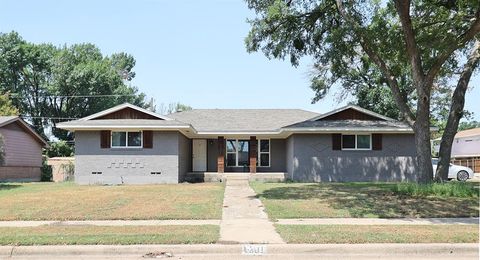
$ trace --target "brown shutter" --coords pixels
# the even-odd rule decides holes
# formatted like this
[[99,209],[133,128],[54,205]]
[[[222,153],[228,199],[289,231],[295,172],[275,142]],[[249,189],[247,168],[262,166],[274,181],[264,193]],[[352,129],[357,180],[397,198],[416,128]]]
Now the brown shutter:
[[143,148],[153,148],[153,132],[148,130],[149,131],[143,131]]
[[375,150],[382,150],[382,134],[372,134],[372,149]]
[[341,138],[342,138],[341,134],[332,134],[332,150],[341,150]]
[[111,131],[107,130],[102,130],[100,133],[100,144],[101,148],[110,148],[111,135]]

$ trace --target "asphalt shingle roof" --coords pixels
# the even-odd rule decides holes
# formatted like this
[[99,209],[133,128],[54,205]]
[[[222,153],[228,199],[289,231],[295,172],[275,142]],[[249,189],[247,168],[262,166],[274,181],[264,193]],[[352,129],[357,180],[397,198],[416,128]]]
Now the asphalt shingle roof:
[[129,126],[133,125],[141,127],[142,126],[187,126],[189,125],[175,120],[166,120],[144,119],[101,119],[97,120],[77,120],[59,123],[59,127],[63,127],[86,126],[113,126],[111,125],[120,126]]
[[343,128],[374,128],[379,129],[384,128],[393,129],[391,128],[406,129],[412,129],[408,124],[398,121],[390,120],[391,121],[377,120],[320,120],[316,121],[306,121],[284,127],[287,129],[290,128],[330,128],[334,129]]
[[192,125],[198,132],[211,132],[258,131],[271,131],[280,129],[282,127],[308,120],[319,115],[316,113],[299,109],[195,109],[189,111],[179,112],[167,115],[170,118]]

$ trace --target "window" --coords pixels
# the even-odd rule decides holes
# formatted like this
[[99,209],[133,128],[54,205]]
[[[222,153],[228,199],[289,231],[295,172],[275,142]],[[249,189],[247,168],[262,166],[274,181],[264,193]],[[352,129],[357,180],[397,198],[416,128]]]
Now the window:
[[112,130],[111,139],[111,147],[114,148],[141,148],[142,146],[142,132],[140,131],[117,131],[113,132]]
[[342,150],[371,150],[372,144],[371,139],[371,135],[369,134],[357,134],[353,135],[342,135]]
[[258,140],[258,152],[257,165],[261,167],[270,167],[270,140],[268,139],[262,139]]
[[226,142],[226,165],[232,167],[237,167],[248,166],[249,164],[249,141],[247,140],[228,139]]

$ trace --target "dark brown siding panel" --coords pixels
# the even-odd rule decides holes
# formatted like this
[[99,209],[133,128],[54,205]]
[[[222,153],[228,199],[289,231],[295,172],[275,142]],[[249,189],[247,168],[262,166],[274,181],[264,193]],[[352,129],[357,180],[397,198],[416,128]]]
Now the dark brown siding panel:
[[98,118],[93,119],[93,120],[102,119],[150,119],[163,120],[156,117],[142,112],[131,108],[125,108],[120,110],[103,116]]
[[382,134],[372,134],[372,149],[375,150],[382,150]]
[[330,115],[319,120],[383,120],[385,119],[378,118],[361,112],[353,109],[347,109],[331,115]]
[[332,134],[332,150],[341,150],[341,134]]
[[143,148],[153,148],[153,132],[151,131],[143,131]]
[[110,143],[111,131],[107,130],[104,130],[100,132],[100,147],[103,148],[110,148]]

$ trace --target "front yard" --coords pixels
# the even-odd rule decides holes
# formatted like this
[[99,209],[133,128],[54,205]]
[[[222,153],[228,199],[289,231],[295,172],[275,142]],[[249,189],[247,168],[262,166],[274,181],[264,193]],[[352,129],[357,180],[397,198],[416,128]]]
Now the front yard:
[[201,225],[199,226],[121,226],[117,227],[107,226],[50,226],[9,228],[0,227],[0,245],[86,245],[95,244],[114,245],[119,244],[123,245],[138,244],[198,244],[215,243],[219,237],[219,226],[211,225]]
[[[479,206],[478,187],[474,188],[474,195],[469,197],[451,196],[427,196],[406,194],[404,190],[395,191],[396,183],[268,183],[252,182],[251,185],[265,206],[269,217],[273,219],[290,218],[379,218],[412,217],[416,218],[431,217],[479,217]],[[479,184],[466,184],[470,186]]]
[[153,185],[103,186],[82,186],[71,183],[8,183],[0,185],[0,220],[133,220],[138,219],[142,220],[157,219],[221,219],[224,189],[224,185],[217,183],[187,184]]
[[414,225],[410,226],[406,225],[276,225],[276,229],[282,237],[288,243],[479,243],[479,234],[478,225]]

